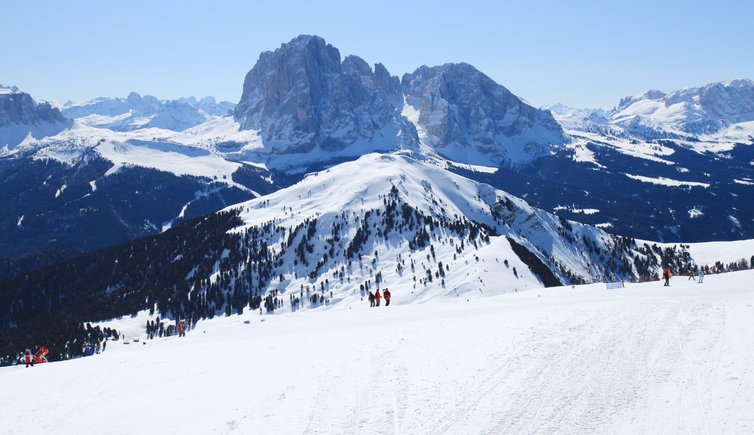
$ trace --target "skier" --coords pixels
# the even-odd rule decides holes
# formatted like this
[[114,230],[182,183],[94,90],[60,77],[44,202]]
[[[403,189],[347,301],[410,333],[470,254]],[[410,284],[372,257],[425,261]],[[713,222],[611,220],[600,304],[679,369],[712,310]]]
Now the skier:
[[379,289],[377,289],[375,293],[375,299],[377,308],[378,307],[380,306],[380,301],[382,296],[381,295]]
[[692,279],[696,281],[696,268],[692,266],[689,270],[688,280],[692,280]]
[[385,306],[389,306],[390,305],[391,295],[390,291],[386,288],[384,291]]
[[374,307],[375,305],[375,297],[373,293],[371,292],[369,292],[369,296],[368,296],[370,304],[370,307]]
[[669,284],[671,276],[671,270],[669,266],[664,270],[663,275],[663,279],[665,279],[665,283],[664,286],[669,286]]
[[702,268],[700,268],[699,273],[699,278],[698,283],[703,283],[704,275],[704,269]]
[[24,352],[23,360],[26,365],[26,369],[27,368],[31,365],[33,368],[34,364],[34,359],[30,349],[26,349],[25,354]]

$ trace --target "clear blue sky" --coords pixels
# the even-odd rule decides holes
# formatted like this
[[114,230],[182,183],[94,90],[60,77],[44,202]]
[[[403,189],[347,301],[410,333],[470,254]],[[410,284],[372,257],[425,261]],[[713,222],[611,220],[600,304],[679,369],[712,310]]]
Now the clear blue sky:
[[340,49],[341,55],[356,54],[370,63],[382,62],[392,74],[400,76],[420,66],[464,61],[473,65],[537,107],[558,102],[580,107],[612,107],[621,97],[652,89],[670,90],[736,78],[754,78],[754,2],[748,0],[732,1],[581,1],[577,0],[459,1],[221,1],[136,0],[124,1],[31,1],[3,0],[0,4],[0,83],[16,85],[42,100],[83,100],[99,96],[124,96],[132,90],[162,98],[211,95],[235,102],[240,96],[244,75],[254,64],[260,52],[274,49],[299,34],[318,34]]

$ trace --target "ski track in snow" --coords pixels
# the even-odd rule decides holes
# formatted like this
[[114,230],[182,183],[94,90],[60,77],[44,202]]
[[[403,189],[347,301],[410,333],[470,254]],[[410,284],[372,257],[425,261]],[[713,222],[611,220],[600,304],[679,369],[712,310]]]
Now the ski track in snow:
[[390,308],[368,306],[263,316],[253,312],[201,322],[186,338],[168,338],[126,345],[113,341],[103,355],[28,368],[0,368],[0,434],[18,434],[33,431],[61,433],[292,433],[667,433],[753,433],[754,424],[754,379],[749,368],[754,362],[754,291],[749,287],[754,271],[705,276],[704,285],[678,276],[667,289],[658,282],[630,285],[624,289],[606,290],[602,284],[544,289],[476,299],[450,297],[426,303],[401,304],[400,298]]

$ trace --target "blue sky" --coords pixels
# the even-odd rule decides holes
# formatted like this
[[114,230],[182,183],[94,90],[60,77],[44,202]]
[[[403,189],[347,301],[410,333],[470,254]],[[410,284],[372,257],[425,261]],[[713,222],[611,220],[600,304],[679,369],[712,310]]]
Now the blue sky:
[[754,78],[754,2],[748,1],[541,1],[313,1],[119,1],[29,1],[3,0],[0,4],[0,83],[16,85],[40,99],[65,101],[87,99],[99,96],[124,96],[132,90],[162,98],[211,95],[236,102],[240,96],[244,75],[254,64],[260,52],[274,49],[299,34],[318,34],[339,49],[342,56],[355,53],[370,63],[382,62],[392,74],[400,76],[423,64],[434,65],[450,62],[468,62],[537,107],[558,102],[580,107],[613,107],[621,97],[652,89],[670,90],[736,78]]

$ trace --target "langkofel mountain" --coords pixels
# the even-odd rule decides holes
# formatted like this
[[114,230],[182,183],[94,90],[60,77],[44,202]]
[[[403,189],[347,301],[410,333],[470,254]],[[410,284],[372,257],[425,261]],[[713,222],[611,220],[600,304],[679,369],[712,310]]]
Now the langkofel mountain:
[[620,101],[612,111],[572,110],[560,105],[549,110],[534,108],[469,64],[425,65],[399,79],[380,64],[371,66],[355,55],[344,56],[320,37],[303,35],[261,55],[241,85],[238,105],[206,99],[163,100],[133,93],[126,98],[100,98],[86,103],[66,103],[61,110],[48,103],[39,103],[15,88],[2,88],[0,96],[0,176],[5,207],[0,212],[0,258],[8,258],[3,277],[44,262],[162,232],[184,220],[275,191],[298,181],[308,172],[319,170],[372,153],[411,152],[421,159],[508,192],[561,217],[595,225],[619,235],[669,241],[727,240],[754,236],[754,207],[750,198],[754,181],[751,124],[752,82],[739,80],[668,93],[653,91]]

